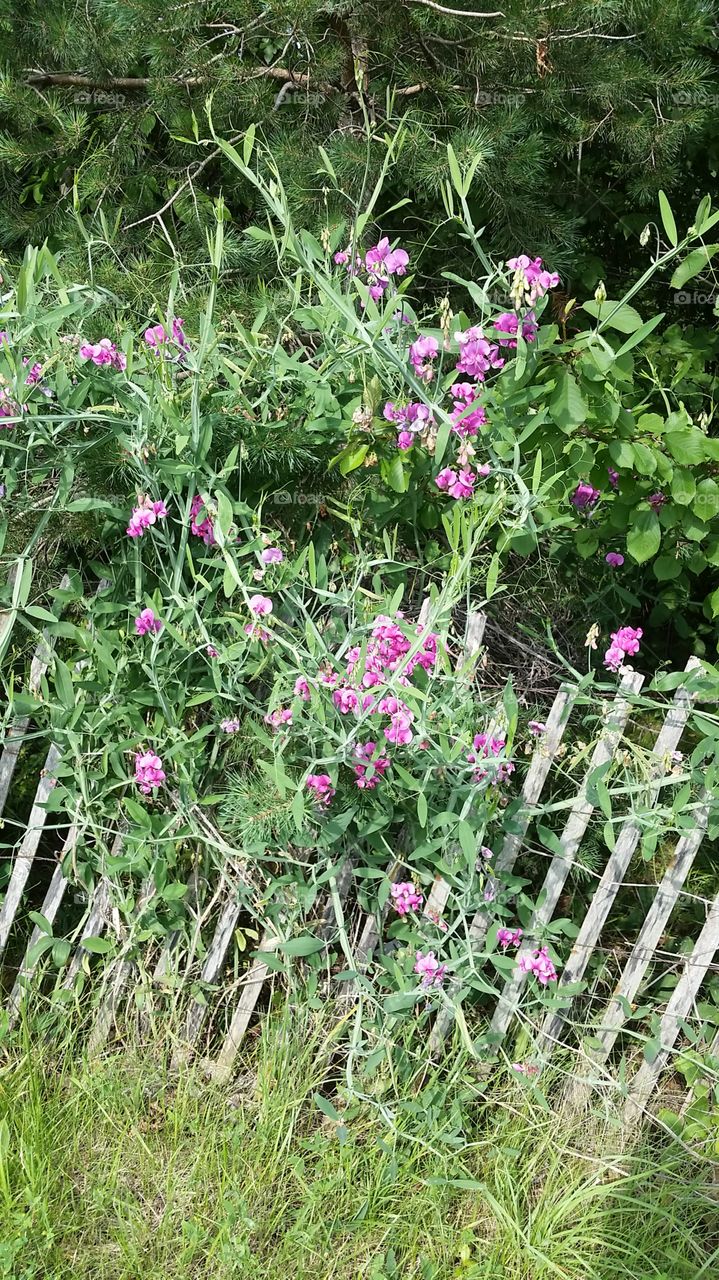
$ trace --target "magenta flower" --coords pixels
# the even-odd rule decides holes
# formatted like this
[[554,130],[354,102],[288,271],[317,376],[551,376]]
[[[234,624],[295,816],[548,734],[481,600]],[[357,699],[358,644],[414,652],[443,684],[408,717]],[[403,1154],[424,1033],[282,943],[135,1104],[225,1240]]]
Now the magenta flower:
[[481,762],[502,756],[506,746],[506,740],[500,736],[492,736],[482,733],[474,736],[473,743],[473,751],[467,754],[468,763],[478,765],[473,774],[473,782],[480,783],[491,775],[492,785],[506,781],[515,768],[514,763],[510,760],[503,760],[491,771],[484,767]]
[[439,489],[446,491],[457,482],[457,474],[451,467],[446,467],[435,477],[435,483]]
[[268,547],[262,550],[260,558],[263,563],[267,565],[280,563],[284,560],[283,552],[277,547]]
[[450,416],[453,426],[453,431],[461,437],[476,436],[478,427],[487,423],[487,415],[477,396],[477,387],[473,384],[466,382],[454,383],[449,392],[453,400],[453,411]]
[[507,261],[507,266],[518,275],[527,295],[527,300],[531,305],[545,295],[547,291],[559,284],[559,274],[551,273],[543,269],[542,259],[538,257],[532,260],[526,255],[522,254]]
[[[25,380],[26,385],[30,386],[35,385],[41,381],[43,374],[43,368],[42,364],[35,362],[30,369]],[[24,360],[23,364],[29,363],[29,360]]]
[[623,566],[624,561],[624,557],[621,553],[613,552],[608,552],[605,557],[605,562],[610,566],[615,568]]
[[497,941],[504,951],[510,946],[519,946],[523,935],[523,931],[520,927],[513,930],[505,927],[500,927],[497,932]]
[[538,737],[543,735],[546,731],[546,723],[534,720],[528,721],[528,729],[532,735]]
[[343,687],[335,690],[332,696],[333,703],[343,716],[352,711],[356,710],[359,704],[359,699],[355,690],[350,687]]
[[149,497],[144,497],[141,502],[133,511],[126,531],[127,535],[133,538],[141,537],[147,529],[153,526],[157,521],[166,517],[168,513],[165,503],[161,501],[152,502]]
[[1,419],[19,417],[22,411],[21,406],[14,401],[8,388],[0,385],[0,429],[11,429],[15,424],[11,422],[2,421]]
[[[510,335],[510,337],[499,339],[499,345],[514,349],[517,345],[516,337],[519,327],[520,318],[516,312],[506,312],[499,315],[494,321],[494,328],[503,333]],[[538,329],[535,314],[530,311],[521,321],[521,332],[524,340],[531,343],[536,340]]]
[[396,441],[398,450],[405,451],[412,447],[415,441],[415,438],[410,431],[404,431],[399,432]]
[[331,800],[335,793],[335,788],[332,786],[330,776],[326,774],[315,775],[309,774],[306,780],[305,785],[312,793],[314,799],[320,808],[325,808],[330,804]]
[[610,466],[607,470],[609,481],[611,486],[615,489],[618,487],[619,477],[619,472],[615,469]]
[[456,499],[463,499],[471,497],[473,494],[476,477],[474,473],[467,469],[463,469],[458,472],[456,480],[449,487],[449,494]]
[[431,336],[421,336],[411,344],[409,351],[410,361],[416,376],[423,381],[429,382],[433,379],[435,371],[433,363],[439,353],[439,345],[437,339]]
[[[201,494],[196,494],[191,505],[190,514],[191,521],[190,526],[191,533],[195,536],[200,537],[207,546],[215,545],[216,539],[214,533],[214,522],[207,510],[205,501]],[[204,513],[203,518],[198,520],[199,513]]]
[[241,727],[240,719],[236,718],[226,718],[221,721],[220,727],[223,733],[230,735],[234,734],[240,731]]
[[177,317],[172,320],[172,327],[169,333],[161,323],[148,327],[144,333],[144,339],[149,348],[159,355],[163,348],[170,344],[174,344],[183,351],[189,350],[189,344],[183,329],[184,322],[181,318]]
[[460,349],[460,354],[456,366],[457,371],[475,378],[479,381],[483,381],[487,372],[490,368],[501,369],[505,363],[504,358],[500,356],[498,346],[487,341],[481,329],[475,326],[454,335]]
[[418,910],[424,901],[423,896],[412,882],[396,882],[391,885],[390,891],[392,900],[392,905],[397,913],[402,916],[413,910]]
[[135,781],[142,793],[149,794],[167,778],[163,769],[161,758],[152,752],[135,753]]
[[596,489],[590,484],[586,482],[580,482],[570,498],[570,502],[574,505],[577,510],[585,510],[593,506],[601,496],[600,491]]
[[264,718],[265,723],[270,724],[273,728],[278,729],[285,725],[291,726],[293,722],[292,712],[290,708],[279,708],[267,713]]
[[205,647],[205,651],[210,658],[215,658],[219,657],[219,651],[211,644],[207,644]]
[[541,985],[545,986],[551,981],[556,981],[558,976],[555,968],[550,958],[546,946],[531,952],[527,952],[520,956],[518,962],[518,970],[523,973],[534,975]]
[[309,685],[305,677],[301,675],[295,680],[294,691],[294,695],[301,698],[304,701],[309,701],[311,696]]
[[604,661],[608,669],[616,672],[624,665],[625,659],[638,653],[643,630],[639,628],[623,627],[611,635],[611,645],[605,654]]
[[390,724],[384,731],[385,736],[388,741],[397,745],[407,745],[411,742],[414,735],[411,728],[412,722],[412,714],[406,711],[399,711],[391,716]]
[[341,250],[334,253],[333,260],[336,265],[345,265],[349,260],[349,252]]
[[143,636],[149,632],[156,634],[160,632],[163,626],[162,620],[156,616],[151,608],[145,608],[135,619],[135,625],[136,631],[139,636]]
[[525,1063],[512,1063],[512,1068],[515,1072],[524,1076],[530,1078],[539,1074],[539,1066]]
[[650,506],[655,512],[660,510],[667,500],[666,495],[660,491],[655,493],[648,498],[648,502]]
[[108,338],[104,338],[95,344],[83,343],[79,349],[79,354],[82,358],[90,360],[97,366],[109,366],[119,371],[124,371],[127,363],[125,355],[117,349],[114,343]]
[[423,954],[420,949],[416,953],[416,962],[412,971],[422,977],[422,987],[441,986],[445,979],[447,970],[446,964],[442,964],[437,960],[433,951]]
[[389,758],[377,753],[377,744],[373,741],[369,741],[364,744],[358,745],[355,752],[356,757],[362,762],[353,767],[356,780],[356,786],[360,789],[375,789],[381,778],[390,766]]
[[262,643],[267,644],[271,638],[270,632],[256,623],[247,623],[244,628],[244,632],[251,639]]
[[249,601],[249,608],[256,616],[261,617],[271,614],[273,610],[273,603],[271,599],[260,594],[254,594]]

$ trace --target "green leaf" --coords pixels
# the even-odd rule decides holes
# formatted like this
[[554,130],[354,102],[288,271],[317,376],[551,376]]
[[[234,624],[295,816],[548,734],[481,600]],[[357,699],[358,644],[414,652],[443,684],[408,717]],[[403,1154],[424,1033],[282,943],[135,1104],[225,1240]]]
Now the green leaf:
[[651,319],[642,324],[622,345],[615,354],[615,359],[618,360],[643,341],[661,322],[664,319],[665,313],[660,313]]
[[344,451],[339,456],[339,470],[344,477],[362,465],[367,454],[369,446],[365,442],[357,447],[353,447]]
[[581,304],[583,310],[593,317],[598,320],[600,329],[606,326],[626,334],[632,334],[643,325],[642,317],[636,310],[627,304],[608,300],[600,304],[592,299]]
[[496,552],[492,557],[488,571],[485,588],[485,595],[487,600],[490,600],[495,591],[499,575],[500,559]]
[[75,705],[75,698],[73,684],[71,674],[66,664],[56,656],[54,659],[54,680],[56,689],[61,702],[67,710],[72,710]]
[[425,828],[427,823],[428,809],[427,801],[424,792],[419,791],[417,798],[417,812],[419,824],[421,828]]
[[702,271],[710,260],[719,249],[719,244],[710,244],[691,251],[675,270],[670,281],[670,288],[681,289],[684,284]]
[[678,238],[676,224],[668,199],[663,190],[659,190],[658,195],[660,211],[663,225],[668,238],[672,247],[676,248],[678,243]]
[[278,949],[290,956],[305,957],[323,950],[326,944],[323,940],[311,935],[305,935],[280,942],[277,945]]
[[243,142],[243,158],[245,165],[249,165],[254,146],[256,127],[253,121],[246,130]]
[[51,936],[53,932],[52,924],[47,919],[45,916],[38,912],[30,911],[28,914],[33,923],[46,935]]
[[694,477],[689,471],[679,468],[674,470],[671,483],[671,492],[673,500],[680,505],[688,505],[694,497],[696,492],[696,482]]
[[579,425],[587,419],[588,407],[577,382],[574,376],[566,369],[562,367],[557,376],[557,383],[548,405],[550,413],[557,425],[566,430]]
[[408,476],[404,468],[401,455],[397,454],[389,463],[387,460],[382,460],[381,468],[385,479],[392,489],[397,493],[402,494],[406,492],[408,487]]
[[682,464],[695,464],[703,461],[706,456],[706,438],[701,431],[692,427],[687,427],[669,431],[665,434],[664,439],[667,447],[674,458]]
[[642,564],[656,555],[661,543],[661,529],[657,515],[653,510],[638,512],[630,529],[627,536],[627,548],[629,553],[637,563]]
[[108,939],[98,936],[93,936],[82,939],[82,947],[92,954],[105,954],[113,950],[114,946],[113,942]]
[[392,1014],[404,1012],[412,1008],[421,997],[421,991],[413,991],[409,992],[397,993],[386,997],[383,1003],[383,1009],[385,1013]]
[[322,1113],[335,1123],[340,1123],[341,1118],[330,1100],[317,1093],[313,1094],[313,1101]]
[[658,557],[654,561],[652,566],[654,574],[658,581],[670,581],[675,579],[681,575],[682,569],[682,563],[674,556],[666,554]]

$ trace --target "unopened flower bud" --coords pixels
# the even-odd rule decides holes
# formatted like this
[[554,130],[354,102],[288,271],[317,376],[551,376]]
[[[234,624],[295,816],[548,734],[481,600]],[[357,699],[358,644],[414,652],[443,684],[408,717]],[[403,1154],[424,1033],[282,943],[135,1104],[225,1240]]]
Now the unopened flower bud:
[[598,284],[595,290],[594,297],[596,303],[601,306],[606,302],[607,296],[606,287],[603,280],[598,283]]

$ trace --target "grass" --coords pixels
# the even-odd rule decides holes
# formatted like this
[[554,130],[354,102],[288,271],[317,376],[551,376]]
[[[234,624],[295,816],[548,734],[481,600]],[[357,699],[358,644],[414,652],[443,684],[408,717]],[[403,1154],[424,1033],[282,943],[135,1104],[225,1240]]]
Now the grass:
[[[27,1036],[24,1051],[5,1063],[0,1078],[0,1276],[21,1280],[278,1280],[673,1280],[710,1280],[719,1264],[719,1206],[706,1165],[652,1135],[624,1153],[609,1119],[559,1117],[515,1078],[493,1086],[491,1098],[470,1075],[470,1067],[455,1061],[447,1079],[425,1072],[402,1090],[381,1070],[359,1083],[366,1095],[349,1102],[327,1082],[338,1077],[338,1045],[327,1016],[287,1007],[270,1018],[230,1089],[220,1090],[190,1070],[171,1078],[157,1045],[127,1046],[90,1065],[68,1047],[61,1053]],[[324,1114],[316,1103],[319,1094],[332,1099]]]

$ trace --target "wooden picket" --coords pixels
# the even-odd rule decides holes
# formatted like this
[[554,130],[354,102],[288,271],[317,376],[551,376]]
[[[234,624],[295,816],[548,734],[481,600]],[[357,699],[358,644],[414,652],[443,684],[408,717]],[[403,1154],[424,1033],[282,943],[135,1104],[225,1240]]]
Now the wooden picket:
[[[28,882],[47,824],[48,803],[61,757],[61,747],[46,743],[47,752],[28,822],[12,854],[9,881],[0,910],[0,953],[21,943],[20,958],[5,1009],[12,1026],[31,990],[45,981],[48,1001],[75,990],[81,968],[91,975],[93,1017],[86,1043],[90,1054],[101,1053],[129,997],[144,983],[147,997],[165,985],[184,1020],[171,1063],[177,1070],[195,1054],[215,1081],[227,1081],[273,971],[270,958],[283,939],[255,907],[263,935],[245,970],[228,981],[222,976],[233,955],[234,938],[248,894],[240,857],[227,846],[225,879],[211,890],[195,871],[186,896],[194,922],[188,939],[176,934],[142,943],[145,911],[156,890],[151,878],[144,882],[129,924],[120,920],[118,888],[103,866],[72,939],[72,949],[53,989],[44,977],[41,925],[23,935]],[[478,966],[487,960],[486,940],[496,914],[490,903],[502,894],[528,841],[531,824],[546,812],[568,812],[515,961],[544,943],[599,801],[604,773],[616,757],[643,683],[642,675],[629,669],[623,672],[613,703],[608,703],[594,749],[575,797],[542,805],[542,798],[575,706],[583,704],[580,689],[567,682],[560,687],[534,748],[518,807],[496,858],[488,859],[482,899],[467,929],[467,943]],[[527,976],[516,965],[493,999],[486,1042],[492,1054],[517,1022],[539,1071],[568,1030],[575,993],[597,948],[641,837],[643,814],[657,804],[663,787],[674,783],[670,764],[691,714],[694,696],[684,682],[677,689],[649,756],[644,787],[633,789],[643,808],[613,817],[620,827],[555,989],[555,1003],[535,1033],[523,1015],[521,997]],[[691,823],[682,820],[673,854],[610,996],[581,1032],[586,1037],[565,1093],[577,1105],[596,1082],[609,1076],[612,1051],[625,1029],[626,1011],[637,998],[699,850],[715,806],[715,797],[706,790],[693,805]],[[355,895],[355,865],[352,854],[339,849],[327,871],[313,931],[358,977],[342,983],[343,999],[356,1000],[382,935],[387,909],[362,917]],[[660,1020],[656,1054],[631,1074],[625,1115],[629,1124],[643,1111],[673,1051],[719,947],[719,899],[717,895]],[[56,831],[53,873],[45,890],[40,913],[53,929],[62,916],[83,816],[75,812]],[[22,744],[30,739],[28,719],[10,725],[0,759],[0,811],[7,800]],[[484,636],[485,614],[469,612],[457,676],[471,686]],[[424,914],[436,922],[452,903],[452,848],[427,896]],[[441,1053],[456,1012],[448,998],[431,1026],[429,1052]],[[53,638],[44,633],[33,659],[30,683],[37,691],[52,659]],[[0,639],[6,644],[17,612],[18,566],[11,609],[0,617]],[[116,940],[112,958],[91,954],[100,947],[88,945],[108,933]],[[113,835],[112,856],[120,857],[125,833],[120,826]],[[401,850],[388,873],[394,879],[404,865]],[[206,937],[210,939],[202,963],[196,958]],[[429,600],[424,601],[419,620],[429,619]],[[688,674],[701,665],[691,658]]]

